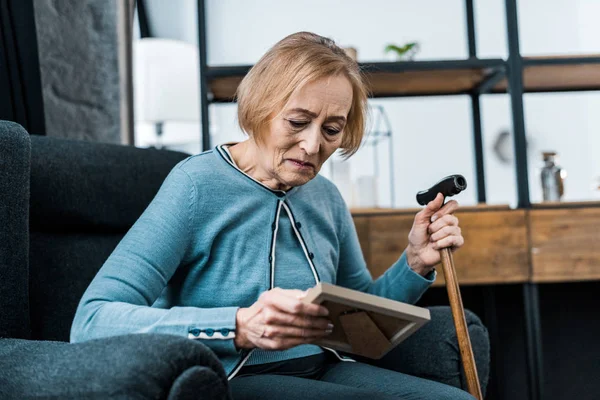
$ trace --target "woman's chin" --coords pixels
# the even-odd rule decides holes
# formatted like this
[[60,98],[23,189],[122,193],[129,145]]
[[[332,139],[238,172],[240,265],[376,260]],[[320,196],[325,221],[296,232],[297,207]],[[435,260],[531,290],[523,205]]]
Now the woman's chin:
[[315,177],[316,175],[312,169],[311,171],[293,172],[287,172],[284,176],[284,181],[288,185],[292,187],[304,185]]

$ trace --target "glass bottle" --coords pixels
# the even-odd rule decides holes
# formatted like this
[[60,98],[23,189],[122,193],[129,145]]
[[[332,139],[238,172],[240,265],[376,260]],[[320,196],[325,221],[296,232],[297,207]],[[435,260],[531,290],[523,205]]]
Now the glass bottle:
[[543,197],[543,202],[560,201],[564,193],[564,179],[566,176],[566,171],[559,166],[556,165],[556,160],[557,152],[543,152],[543,157],[544,165],[541,171],[541,178]]

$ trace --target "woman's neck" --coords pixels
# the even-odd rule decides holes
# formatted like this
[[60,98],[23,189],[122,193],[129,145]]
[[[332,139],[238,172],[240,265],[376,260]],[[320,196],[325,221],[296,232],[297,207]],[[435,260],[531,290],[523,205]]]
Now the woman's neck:
[[286,191],[292,188],[291,187],[283,184],[276,179],[275,177],[262,167],[261,160],[264,161],[264,153],[252,138],[251,138],[241,142],[231,145],[228,149],[235,163],[239,169],[256,180],[273,190],[282,190]]

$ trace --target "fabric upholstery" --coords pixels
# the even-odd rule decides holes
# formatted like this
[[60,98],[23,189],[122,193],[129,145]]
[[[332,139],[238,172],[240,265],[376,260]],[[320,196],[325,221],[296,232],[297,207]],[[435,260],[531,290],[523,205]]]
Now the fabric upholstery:
[[183,153],[153,149],[141,149],[132,147],[54,138],[32,135],[30,221],[31,242],[29,259],[30,269],[30,302],[33,339],[68,341],[70,328],[77,305],[89,283],[132,224],[136,221],[155,195],[171,168],[189,155]]
[[[456,333],[450,307],[444,306],[429,307],[432,320],[425,325],[380,360],[370,362],[378,366],[436,381],[467,390],[467,386],[464,377]],[[487,330],[477,315],[465,309],[465,316],[476,364],[481,387],[484,394],[487,388],[490,364],[490,344]]]
[[0,121],[0,272],[0,337],[29,338],[30,332],[28,293],[28,212],[27,205],[29,194],[29,168],[30,146],[28,134],[22,127],[15,123]]
[[173,166],[190,155],[184,153],[153,149],[141,149],[133,147],[54,138],[32,135],[31,180],[31,199],[30,210],[32,230],[43,231],[115,232],[124,233],[137,220],[156,193]]
[[143,334],[114,337],[74,344],[60,342],[0,339],[0,399],[40,398],[49,399],[185,399],[230,399],[225,373],[219,362],[205,346],[198,342],[167,335]]
[[115,233],[70,233],[60,232],[56,233],[35,231],[30,233],[31,238],[30,253],[30,308],[32,332],[32,339],[69,341],[69,334],[77,306],[84,292],[104,262],[119,242],[123,235]]
[[[215,355],[201,343],[173,336],[145,334],[114,337],[77,344],[49,340],[67,341],[76,306],[88,284],[129,227],[139,216],[173,166],[188,155],[169,151],[146,150],[31,136],[18,124],[0,121],[0,258],[0,386],[0,399],[40,398],[49,399],[111,398],[122,399],[230,399],[224,370]],[[47,340],[22,340],[30,337]]]

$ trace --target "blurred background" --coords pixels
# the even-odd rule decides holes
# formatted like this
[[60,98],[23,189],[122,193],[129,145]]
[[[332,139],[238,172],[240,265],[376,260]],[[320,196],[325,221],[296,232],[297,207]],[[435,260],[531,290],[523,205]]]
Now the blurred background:
[[[236,104],[230,101],[210,102],[213,86],[207,86],[205,95],[200,93],[200,74],[208,74],[200,66],[198,46],[201,30],[207,56],[201,65],[216,67],[252,66],[269,47],[290,33],[308,30],[334,39],[341,46],[354,48],[358,62],[374,64],[396,60],[385,46],[418,43],[412,61],[466,60],[474,54],[480,59],[507,61],[509,53],[505,0],[466,1],[460,0],[432,0],[424,3],[407,0],[326,0],[283,1],[261,0],[181,0],[59,1],[34,0],[48,135],[77,136],[102,141],[171,148],[194,154],[202,151],[200,100],[207,97],[207,129],[210,145],[245,139],[236,122]],[[440,96],[435,90],[424,96],[389,95],[371,100],[370,134],[383,134],[366,143],[362,150],[346,163],[334,156],[321,172],[336,182],[350,207],[414,207],[414,193],[449,173],[462,173],[470,184],[460,200],[465,206],[483,202],[477,191],[477,172],[485,182],[485,203],[518,206],[513,136],[514,130],[510,96],[507,92],[480,95],[480,167],[476,162],[472,98],[466,93]],[[557,86],[527,91],[522,95],[529,195],[531,203],[542,202],[541,172],[544,152],[557,152],[557,164],[565,176],[563,201],[600,200],[600,113],[600,93],[588,85],[568,85],[569,80],[582,80],[580,69],[569,74],[549,73],[545,83],[557,82]],[[589,57],[600,52],[600,2],[593,0],[525,0],[516,2],[520,53],[524,57]],[[467,5],[473,6],[473,50],[469,52]],[[590,73],[593,88],[600,87],[598,72]],[[202,26],[198,26],[198,4],[202,4]],[[82,111],[76,117],[72,111],[73,103]],[[66,123],[75,123],[79,129],[65,129]],[[467,81],[474,76],[467,74],[455,79]],[[475,72],[492,73],[484,66]],[[125,19],[132,25],[123,27]]]
[[[340,45],[355,48],[359,62],[390,62],[390,55],[383,51],[388,44],[418,43],[420,50],[413,56],[414,61],[464,59],[469,58],[465,2],[461,0],[442,0],[425,2],[377,0],[366,2],[360,0],[328,1],[309,0],[300,2],[260,0],[250,2],[233,0],[205,1],[207,64],[213,66],[251,65],[275,42],[293,32],[307,30],[332,38]],[[471,100],[467,95],[372,99],[372,106],[381,106],[387,116],[393,137],[393,167],[390,163],[389,141],[382,139],[375,149],[368,145],[344,166],[324,166],[322,174],[335,179],[336,170],[346,199],[350,206],[373,205],[383,207],[413,207],[415,191],[449,173],[462,173],[472,185],[459,199],[466,205],[477,203]],[[560,166],[568,173],[564,197],[568,201],[599,199],[598,180],[600,173],[600,112],[600,93],[588,92],[529,93],[523,96],[528,156],[531,202],[542,201],[540,174],[543,150],[558,152]],[[583,55],[600,52],[599,2],[591,0],[525,0],[518,2],[519,39],[523,56]],[[481,95],[481,119],[487,200],[487,204],[517,204],[510,105],[508,94]],[[145,0],[148,27],[152,37],[170,39],[198,47],[197,0],[170,2],[159,0]],[[508,58],[508,53],[504,0],[474,1],[476,49],[478,58]],[[211,144],[245,139],[237,124],[235,103],[213,104],[209,107]],[[164,124],[164,145],[194,153],[200,151],[199,126],[195,123],[173,121]],[[155,129],[149,124],[139,120],[135,126],[136,144],[153,144]],[[362,184],[367,187],[375,187],[376,195],[365,199],[356,193]],[[394,205],[389,192],[390,168],[394,169]],[[134,47],[140,43],[139,19],[135,18]],[[376,118],[372,111],[371,132]],[[135,98],[136,105],[146,99]],[[345,179],[349,174],[350,186]]]

